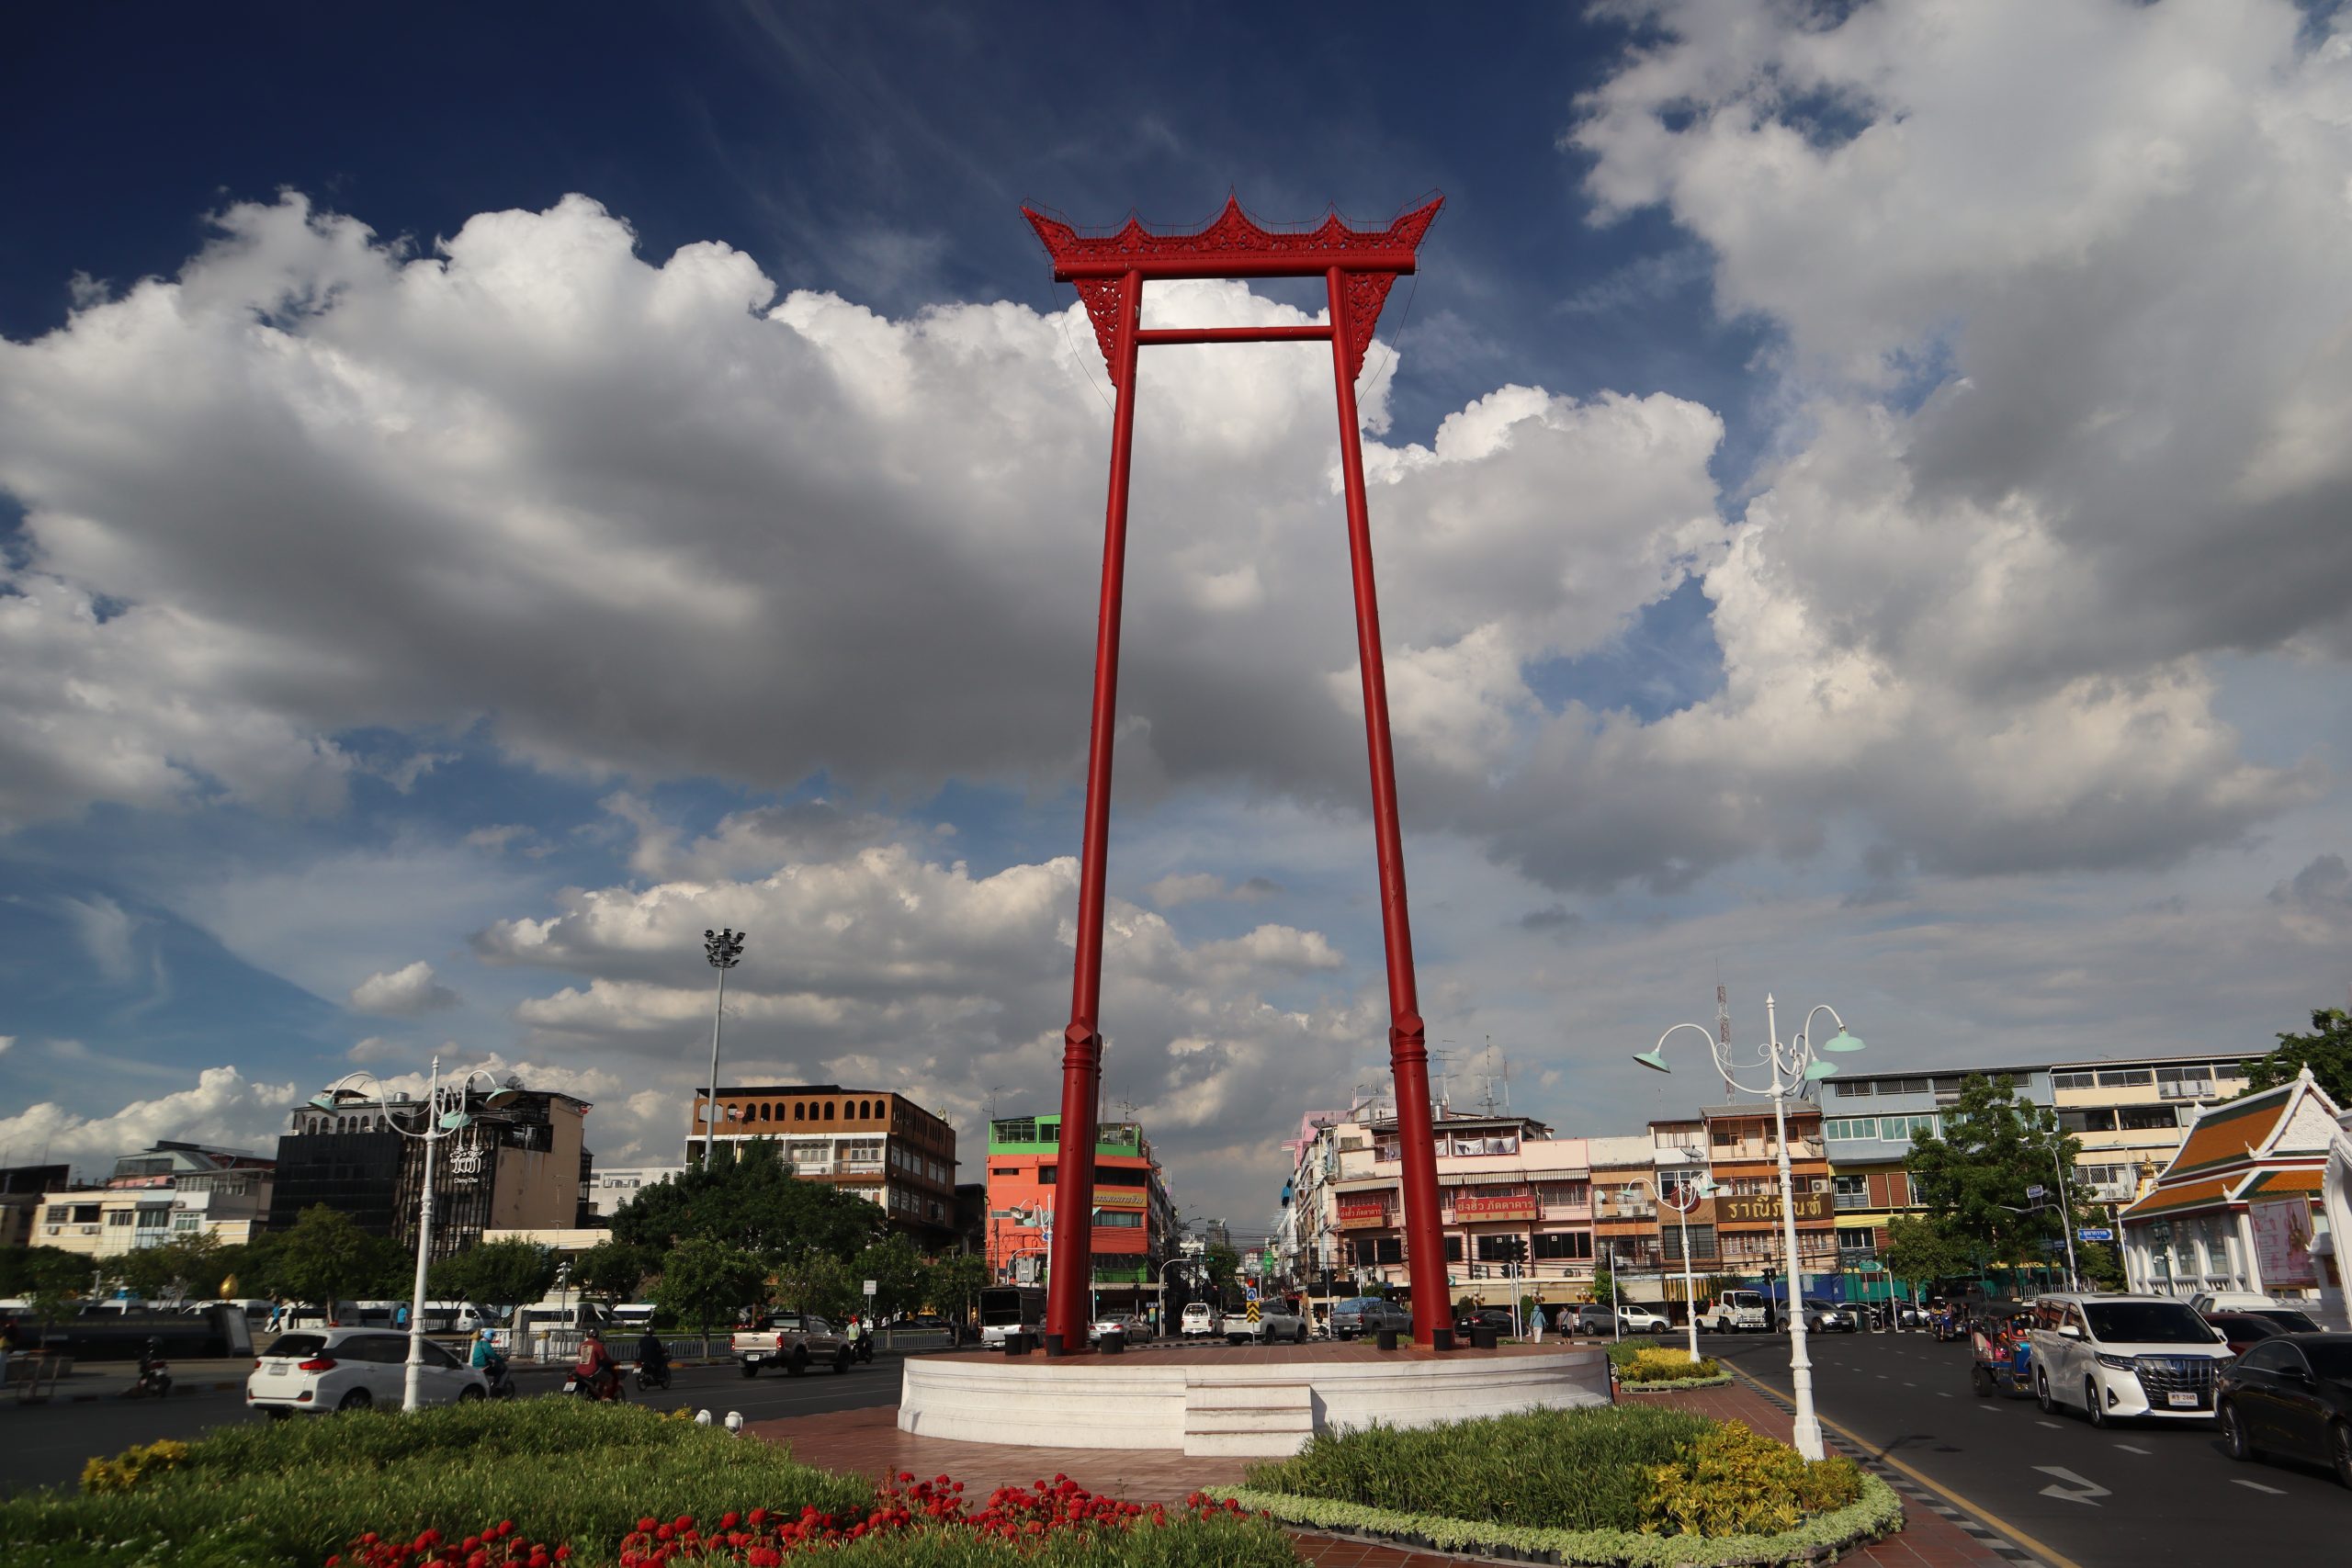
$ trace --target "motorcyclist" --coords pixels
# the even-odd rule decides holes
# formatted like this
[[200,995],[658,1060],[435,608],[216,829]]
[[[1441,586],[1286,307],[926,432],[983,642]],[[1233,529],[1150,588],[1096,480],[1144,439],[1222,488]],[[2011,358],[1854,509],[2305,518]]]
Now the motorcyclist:
[[574,1377],[583,1383],[592,1385],[597,1397],[605,1400],[618,1399],[620,1393],[620,1375],[617,1364],[602,1341],[600,1330],[591,1325],[584,1334],[578,1362],[572,1368]]
[[640,1372],[656,1381],[665,1378],[668,1372],[668,1360],[666,1345],[650,1326],[642,1336],[638,1345],[637,1357]]
[[845,1333],[853,1355],[861,1360],[871,1360],[871,1336],[862,1319],[854,1314],[849,1319]]
[[150,1336],[147,1339],[140,1356],[137,1368],[137,1389],[147,1392],[168,1393],[167,1361],[160,1337]]
[[497,1391],[507,1379],[507,1359],[495,1347],[492,1329],[485,1327],[479,1330],[469,1358],[469,1366],[484,1372],[493,1393]]

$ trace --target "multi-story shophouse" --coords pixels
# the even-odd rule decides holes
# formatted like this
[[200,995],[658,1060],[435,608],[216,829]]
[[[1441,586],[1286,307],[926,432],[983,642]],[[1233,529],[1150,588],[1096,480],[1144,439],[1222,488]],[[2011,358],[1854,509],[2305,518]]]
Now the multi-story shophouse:
[[[1589,1299],[1594,1262],[1593,1175],[1584,1138],[1556,1138],[1546,1124],[1523,1116],[1460,1116],[1441,1115],[1432,1127],[1450,1293],[1456,1299],[1502,1306],[1523,1295],[1554,1303]],[[1327,1178],[1339,1270],[1332,1288],[1342,1294],[1379,1283],[1403,1289],[1409,1285],[1402,1214],[1400,1133],[1392,1117],[1363,1123],[1340,1122],[1328,1129],[1338,1173]]]
[[34,1242],[99,1258],[117,1256],[180,1238],[207,1234],[226,1245],[249,1242],[266,1221],[273,1190],[274,1160],[250,1151],[164,1140],[138,1154],[120,1156],[102,1187],[61,1187],[44,1195]]
[[[1096,1128],[1094,1187],[1091,1230],[1091,1282],[1097,1312],[1147,1313],[1160,1307],[1161,1268],[1173,1254],[1176,1217],[1160,1167],[1137,1122],[1102,1122]],[[1063,1219],[1057,1208],[1061,1126],[1058,1113],[999,1119],[989,1122],[985,1245],[993,1275],[1004,1282],[1044,1282],[1052,1226]]]
[[1805,1100],[1790,1100],[1785,1107],[1798,1252],[1792,1267],[1787,1253],[1779,1161],[1781,1152],[1774,1108],[1769,1101],[1725,1104],[1702,1109],[1714,1191],[1711,1211],[1714,1241],[1723,1274],[1759,1278],[1777,1298],[1787,1300],[1792,1271],[1800,1277],[1794,1295],[1835,1293],[1839,1269],[1830,1168],[1825,1150],[1820,1108]]
[[[2212,1106],[2243,1092],[2245,1074],[2239,1061],[2202,1057],[2152,1057],[1994,1066],[1960,1072],[1842,1074],[1823,1085],[1824,1133],[1833,1174],[1841,1274],[1847,1299],[1884,1300],[1892,1287],[1879,1257],[1888,1223],[1898,1214],[1920,1212],[1903,1164],[1916,1137],[1942,1134],[1945,1119],[1969,1076],[2010,1078],[2019,1100],[2056,1110],[2060,1129],[2079,1140],[2082,1154],[2065,1179],[2077,1201],[2106,1211],[2106,1224],[2086,1229],[2114,1233],[2116,1213],[2147,1188],[2180,1145],[2185,1125],[2199,1106]],[[2050,1184],[2054,1190],[2060,1178],[2053,1162]]]
[[[947,1250],[956,1244],[955,1189],[957,1159],[956,1133],[946,1121],[898,1092],[823,1085],[720,1087],[718,1137],[766,1142],[772,1155],[788,1161],[794,1177],[828,1183],[881,1206],[891,1227],[908,1235],[925,1251]],[[707,1093],[698,1092],[692,1106],[689,1158],[697,1165],[704,1156]]]

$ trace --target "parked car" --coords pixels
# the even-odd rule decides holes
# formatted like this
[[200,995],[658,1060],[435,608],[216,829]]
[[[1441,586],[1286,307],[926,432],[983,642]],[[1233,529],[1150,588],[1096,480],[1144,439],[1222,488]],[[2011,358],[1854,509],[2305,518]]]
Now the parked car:
[[1360,1296],[1341,1300],[1330,1311],[1330,1327],[1333,1337],[1341,1339],[1374,1335],[1383,1329],[1393,1329],[1401,1334],[1410,1333],[1412,1325],[1411,1314],[1402,1306],[1381,1298]]
[[1130,1345],[1147,1341],[1153,1337],[1149,1324],[1139,1315],[1132,1314],[1107,1314],[1093,1321],[1089,1327],[1089,1342],[1098,1342],[1105,1334],[1116,1332]]
[[1222,1332],[1222,1314],[1215,1304],[1207,1302],[1193,1302],[1184,1305],[1180,1318],[1179,1330],[1181,1337],[1216,1337]]
[[1701,1330],[1720,1333],[1743,1332],[1762,1332],[1767,1326],[1766,1303],[1761,1292],[1754,1290],[1734,1289],[1724,1291],[1702,1308],[1698,1320]]
[[1457,1311],[1453,1328],[1458,1340],[1466,1339],[1478,1326],[1491,1327],[1502,1336],[1513,1334],[1515,1326],[1511,1313],[1508,1309],[1489,1307],[1464,1312]]
[[2199,1292],[2190,1297],[2189,1305],[2202,1315],[2220,1311],[2243,1311],[2280,1308],[2282,1303],[2264,1293],[2239,1292]]
[[2286,1308],[2265,1312],[2231,1312],[2214,1311],[2202,1314],[2207,1323],[2224,1336],[2233,1353],[2241,1356],[2255,1343],[2290,1333],[2320,1332],[2321,1325],[2304,1314]]
[[[279,1420],[296,1414],[355,1410],[379,1405],[396,1409],[404,1403],[409,1336],[371,1328],[341,1328],[321,1331],[297,1331],[280,1335],[256,1360],[247,1381],[246,1404]],[[489,1392],[488,1379],[435,1341],[423,1339],[421,1396],[424,1404],[484,1399]]]
[[2062,1293],[2039,1297],[2034,1303],[2037,1326],[2030,1332],[2036,1393],[2045,1414],[2063,1404],[2080,1407],[2095,1427],[2122,1418],[2211,1419],[2221,1370],[2231,1359],[2226,1340],[2190,1307],[2172,1297],[2120,1293]]
[[1673,1326],[1669,1318],[1656,1310],[1636,1304],[1628,1303],[1619,1307],[1619,1317],[1626,1333],[1658,1333],[1670,1332]]
[[1277,1297],[1261,1301],[1258,1322],[1250,1323],[1247,1312],[1226,1314],[1224,1320],[1224,1333],[1229,1344],[1238,1345],[1254,1339],[1261,1344],[1285,1341],[1303,1343],[1307,1337],[1306,1322]]
[[2352,1488],[2352,1333],[2297,1333],[2267,1338],[2248,1350],[2222,1374],[2217,1412],[2226,1450],[2232,1458],[2243,1461],[2275,1455],[2327,1465],[2341,1483]]
[[1804,1322],[1808,1332],[1823,1333],[1829,1332],[1853,1333],[1859,1331],[1860,1320],[1855,1310],[1846,1304],[1821,1298],[1803,1298]]

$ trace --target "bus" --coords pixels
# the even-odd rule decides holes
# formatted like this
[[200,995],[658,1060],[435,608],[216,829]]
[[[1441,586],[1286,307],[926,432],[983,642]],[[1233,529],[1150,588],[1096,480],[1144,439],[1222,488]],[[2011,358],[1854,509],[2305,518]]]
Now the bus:
[[1046,1290],[1035,1286],[1001,1286],[981,1289],[978,1296],[981,1344],[1001,1348],[1007,1331],[1041,1333],[1046,1313]]

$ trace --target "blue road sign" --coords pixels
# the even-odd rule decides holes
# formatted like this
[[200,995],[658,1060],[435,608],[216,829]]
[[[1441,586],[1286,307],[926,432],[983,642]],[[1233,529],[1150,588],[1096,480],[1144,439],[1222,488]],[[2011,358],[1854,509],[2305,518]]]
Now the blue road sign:
[[2078,1229],[2077,1235],[2080,1240],[2089,1242],[2108,1242],[2113,1239],[2113,1230],[2108,1227],[2084,1227]]

